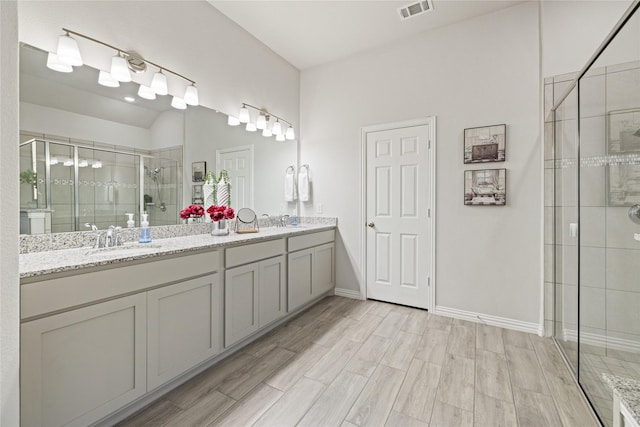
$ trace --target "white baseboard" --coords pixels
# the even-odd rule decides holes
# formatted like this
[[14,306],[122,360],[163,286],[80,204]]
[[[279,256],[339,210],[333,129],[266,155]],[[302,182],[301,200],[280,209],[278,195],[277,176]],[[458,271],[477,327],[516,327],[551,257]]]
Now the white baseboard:
[[535,323],[522,321],[513,319],[490,315],[440,306],[436,306],[435,314],[489,325],[515,330],[523,332],[532,333],[542,336],[544,331],[543,325]]
[[[583,332],[580,335],[580,343],[595,346],[605,349],[617,350],[635,353],[640,353],[640,342],[626,339],[606,336],[606,335]],[[563,329],[563,336],[566,341],[577,342],[577,331],[572,329]]]
[[335,288],[334,292],[336,296],[346,297],[349,298],[361,300],[363,299],[361,293],[358,291],[351,290],[349,289],[339,288]]

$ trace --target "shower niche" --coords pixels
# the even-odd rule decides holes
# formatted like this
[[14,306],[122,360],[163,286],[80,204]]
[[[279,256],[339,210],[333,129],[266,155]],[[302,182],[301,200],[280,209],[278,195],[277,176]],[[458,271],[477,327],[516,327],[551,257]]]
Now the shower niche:
[[178,223],[178,203],[182,198],[182,146],[154,151],[119,149],[113,146],[37,138],[30,138],[24,134],[20,146],[20,204],[21,234],[32,234],[80,231],[86,230],[85,224],[92,223],[103,229],[111,225],[126,227],[126,213],[134,213],[137,227],[142,211],[149,213],[150,225],[168,225]]

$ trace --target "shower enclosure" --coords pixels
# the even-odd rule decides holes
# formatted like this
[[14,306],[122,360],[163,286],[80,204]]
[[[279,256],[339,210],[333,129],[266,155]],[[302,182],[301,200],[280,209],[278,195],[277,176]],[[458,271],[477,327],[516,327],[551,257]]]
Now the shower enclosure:
[[92,144],[43,138],[31,138],[20,144],[20,209],[22,234],[32,234],[86,230],[85,223],[92,223],[102,229],[112,225],[126,226],[126,213],[134,213],[138,225],[141,212],[148,211],[151,225],[178,224],[178,203],[181,199],[182,148],[151,152],[136,151]]
[[545,140],[552,142],[545,147],[545,215],[546,221],[545,244],[545,275],[547,298],[547,318],[552,322],[554,338],[597,415],[605,426],[613,426],[612,392],[603,381],[602,374],[607,373],[640,379],[640,219],[637,215],[640,203],[640,14],[635,1],[612,32],[582,71],[572,76],[559,76],[545,80]]

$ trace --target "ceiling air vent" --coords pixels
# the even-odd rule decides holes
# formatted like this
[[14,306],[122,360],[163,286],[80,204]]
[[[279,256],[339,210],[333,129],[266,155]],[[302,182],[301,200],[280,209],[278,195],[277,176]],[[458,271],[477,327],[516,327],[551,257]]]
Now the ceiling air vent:
[[409,4],[405,6],[398,9],[401,19],[404,20],[414,17],[433,10],[432,0],[425,1],[421,1]]

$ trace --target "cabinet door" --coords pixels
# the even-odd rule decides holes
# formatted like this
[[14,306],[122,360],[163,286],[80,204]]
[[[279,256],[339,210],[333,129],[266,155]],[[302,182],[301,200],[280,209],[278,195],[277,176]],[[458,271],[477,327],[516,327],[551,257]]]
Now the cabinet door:
[[320,296],[330,290],[334,287],[334,243],[324,244],[315,248],[313,264],[313,282],[312,293],[314,297]]
[[303,250],[288,254],[288,310],[290,312],[296,309],[312,299],[313,266],[314,248]]
[[222,351],[223,303],[223,293],[218,272],[205,276],[147,292],[148,312],[148,355],[147,378],[148,389],[151,390],[175,377],[183,372]]
[[284,256],[279,256],[260,262],[259,267],[259,278],[260,282],[259,295],[259,320],[260,328],[282,317],[286,314],[286,281],[285,277],[286,273]]
[[259,266],[259,262],[226,270],[225,275],[225,347],[228,347],[254,332],[259,328],[259,311],[258,302],[259,282],[258,278]]
[[27,426],[87,425],[120,408],[146,392],[146,295],[141,293],[28,322],[21,324],[21,424]]

